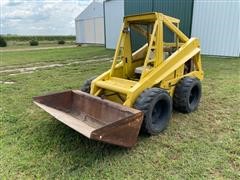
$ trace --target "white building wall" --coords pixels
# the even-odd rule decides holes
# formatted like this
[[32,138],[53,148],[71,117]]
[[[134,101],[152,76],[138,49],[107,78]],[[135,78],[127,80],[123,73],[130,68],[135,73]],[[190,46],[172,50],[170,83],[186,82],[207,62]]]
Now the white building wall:
[[202,54],[210,55],[229,56],[240,56],[240,1],[211,1],[195,0],[194,3],[193,15],[192,28],[192,36],[200,38]]
[[103,4],[101,3],[96,2],[92,2],[82,13],[78,15],[75,20],[76,34],[76,43],[83,44],[93,43],[94,44],[104,44],[104,25],[103,8]]
[[80,27],[82,26],[80,24],[82,23],[80,22],[76,20],[75,19],[75,24],[76,38],[76,43],[80,43],[81,41],[80,37],[81,38],[80,34],[85,33],[81,31],[83,31]]
[[95,38],[95,42],[98,44],[104,44],[105,39],[104,38],[104,18],[95,18],[95,34],[96,34]]
[[106,48],[114,49],[115,48],[119,37],[120,31],[120,29],[122,25],[124,14],[124,0],[113,0],[109,1],[105,1],[104,5],[105,11],[104,10],[105,22],[105,37],[106,43],[105,41]]
[[85,41],[81,43],[95,43],[95,35],[94,31],[95,25],[94,27],[95,21],[94,19],[89,19],[87,20],[83,20],[84,23],[83,24],[84,32],[86,33],[82,34],[81,35],[84,40]]
[[104,44],[104,18],[102,17],[98,18],[94,18],[90,19],[78,20],[75,21],[76,27],[76,43],[83,44],[88,44],[86,43],[92,44],[90,43],[97,44]]

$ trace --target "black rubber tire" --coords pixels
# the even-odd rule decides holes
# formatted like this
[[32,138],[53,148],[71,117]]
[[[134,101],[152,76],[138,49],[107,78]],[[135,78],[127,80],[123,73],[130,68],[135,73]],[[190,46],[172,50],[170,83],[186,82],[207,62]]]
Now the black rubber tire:
[[91,87],[91,82],[97,77],[95,76],[93,77],[92,77],[86,80],[85,81],[80,89],[82,91],[88,93],[90,93]]
[[144,118],[142,126],[142,130],[147,133],[151,135],[155,135],[158,134],[164,130],[168,125],[172,115],[172,99],[169,94],[165,90],[158,88],[149,88],[142,92],[142,93],[137,99],[134,105],[134,108],[141,110],[144,114]]
[[196,110],[199,104],[201,96],[202,90],[201,86],[201,82],[196,78],[189,77],[185,77],[177,83],[174,94],[173,99],[173,108],[183,113],[188,113],[192,112]]

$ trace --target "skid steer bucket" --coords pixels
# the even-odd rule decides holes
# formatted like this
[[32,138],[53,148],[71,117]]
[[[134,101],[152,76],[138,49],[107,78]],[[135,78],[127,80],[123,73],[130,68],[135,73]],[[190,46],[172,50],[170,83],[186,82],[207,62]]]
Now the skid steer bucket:
[[106,100],[91,95],[78,90],[67,91],[38,97],[34,97],[34,103],[36,104],[50,114],[60,121],[82,134],[88,138],[126,147],[131,147],[136,143],[140,128],[142,123],[143,117],[143,113],[135,109],[131,108]]

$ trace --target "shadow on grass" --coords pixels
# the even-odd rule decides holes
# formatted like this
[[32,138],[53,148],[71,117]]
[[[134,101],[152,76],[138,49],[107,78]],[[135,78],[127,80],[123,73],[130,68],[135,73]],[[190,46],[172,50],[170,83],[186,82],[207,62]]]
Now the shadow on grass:
[[[71,162],[76,162],[73,164],[78,165],[80,162],[81,166],[91,166],[96,163],[101,163],[101,161],[111,160],[113,158],[117,157],[118,159],[121,155],[131,153],[133,149],[137,147],[138,143],[132,148],[126,148],[105,143],[89,139],[74,130],[62,123],[51,117],[51,120],[45,121],[40,123],[38,129],[42,130],[35,132],[35,136],[36,140],[40,139],[44,139],[38,146],[38,148],[43,149],[45,148],[45,152],[46,154],[50,153],[54,151],[54,155],[58,158],[67,158]],[[137,141],[143,141],[149,137],[148,135],[141,133]]]

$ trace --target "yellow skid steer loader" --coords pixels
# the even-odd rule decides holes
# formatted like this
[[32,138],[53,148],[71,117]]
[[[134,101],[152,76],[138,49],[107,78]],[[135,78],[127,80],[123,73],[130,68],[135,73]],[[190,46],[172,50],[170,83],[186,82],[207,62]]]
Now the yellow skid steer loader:
[[[201,81],[203,78],[203,72],[201,63],[200,48],[199,40],[195,38],[188,38],[184,33],[179,30],[179,26],[180,20],[160,13],[148,13],[125,17],[116,49],[111,68],[99,76],[88,80],[84,84],[81,90],[72,90],[38,97],[34,97],[34,102],[43,109],[60,121],[87,137],[91,139],[97,140],[125,147],[132,147],[136,142],[140,129],[151,135],[158,134],[167,127],[171,118],[172,108],[184,113],[189,113],[195,110],[198,106],[201,96]],[[134,36],[141,38],[141,44],[137,50],[133,51]],[[167,30],[170,34],[171,42],[166,42],[164,35]]]

